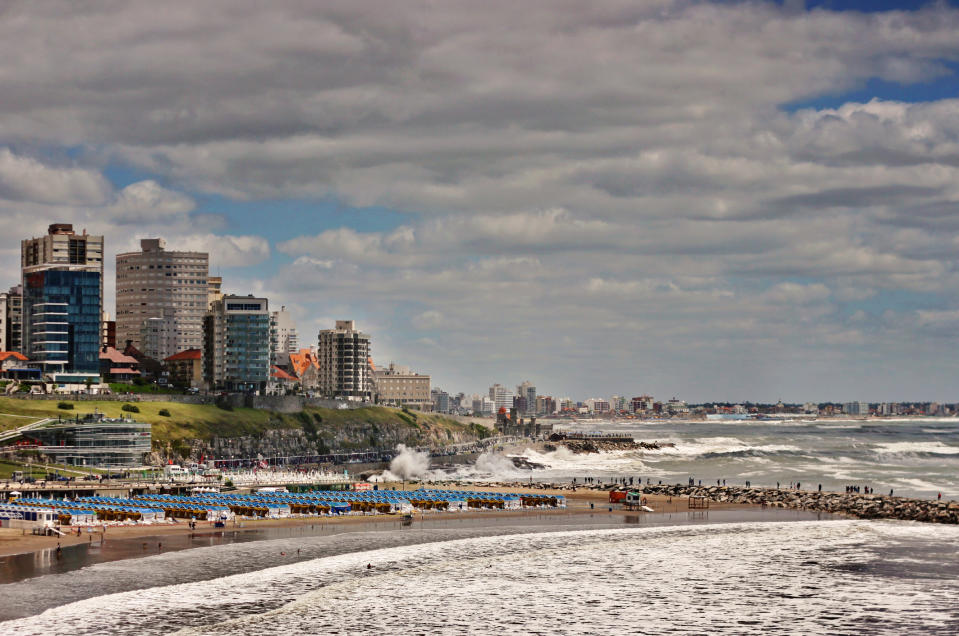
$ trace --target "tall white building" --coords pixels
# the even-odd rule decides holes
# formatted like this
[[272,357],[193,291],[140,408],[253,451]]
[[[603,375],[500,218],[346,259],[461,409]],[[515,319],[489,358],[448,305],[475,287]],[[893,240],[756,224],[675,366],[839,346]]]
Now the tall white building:
[[843,413],[849,415],[865,416],[869,414],[869,408],[868,403],[862,402],[851,402],[843,404]]
[[[128,340],[146,355],[161,360],[183,350],[201,348],[203,344],[203,319],[210,307],[209,258],[206,252],[168,251],[164,240],[160,238],[140,240],[141,251],[116,254],[116,329],[118,347],[123,348]],[[150,319],[156,319],[148,326]]]
[[355,401],[373,400],[374,386],[370,362],[370,336],[357,330],[353,320],[337,320],[333,329],[321,330],[318,335],[317,355],[320,367],[319,372],[319,390],[323,395]]
[[271,365],[275,365],[278,357],[281,354],[298,351],[298,338],[295,324],[289,311],[283,305],[279,310],[271,313],[270,324]]
[[513,407],[513,395],[506,387],[498,383],[496,383],[489,388],[489,398],[493,401],[494,407],[494,411],[498,412],[500,408],[504,408],[508,410]]

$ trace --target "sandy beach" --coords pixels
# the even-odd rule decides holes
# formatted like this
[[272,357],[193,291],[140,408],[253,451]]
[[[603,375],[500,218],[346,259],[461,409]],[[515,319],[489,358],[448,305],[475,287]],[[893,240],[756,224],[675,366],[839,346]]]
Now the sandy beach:
[[[65,536],[36,536],[17,529],[0,529],[0,583],[6,583],[53,571],[63,571],[97,563],[132,558],[208,545],[319,533],[340,533],[393,529],[403,525],[398,515],[348,515],[335,517],[293,517],[278,519],[236,519],[223,528],[214,528],[212,522],[199,522],[194,531],[185,520],[170,524],[106,526],[86,527]],[[630,520],[655,519],[691,512],[686,499],[650,495],[648,502],[654,513],[623,510],[619,505],[608,505],[608,491],[583,488],[577,490],[494,485],[455,486],[462,490],[478,490],[504,492],[526,492],[561,495],[567,498],[567,508],[508,511],[439,512],[416,513],[413,524],[417,527],[488,526],[531,523],[564,526],[579,522],[583,515],[609,517],[608,523],[624,523],[627,516]],[[712,503],[711,511],[742,511],[757,510],[759,506]],[[55,555],[58,544],[63,549],[59,558]]]

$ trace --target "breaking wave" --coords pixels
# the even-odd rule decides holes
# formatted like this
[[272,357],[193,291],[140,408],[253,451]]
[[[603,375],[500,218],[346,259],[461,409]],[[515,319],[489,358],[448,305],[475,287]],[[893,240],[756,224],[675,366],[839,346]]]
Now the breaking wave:
[[52,609],[38,616],[0,624],[5,634],[20,635],[127,633],[260,635],[266,633],[471,633],[480,635],[522,632],[578,634],[621,633],[626,625],[638,628],[669,625],[676,633],[954,633],[959,625],[959,583],[953,574],[959,565],[959,532],[951,527],[853,521],[717,524],[487,536],[348,553],[199,582],[106,595]]

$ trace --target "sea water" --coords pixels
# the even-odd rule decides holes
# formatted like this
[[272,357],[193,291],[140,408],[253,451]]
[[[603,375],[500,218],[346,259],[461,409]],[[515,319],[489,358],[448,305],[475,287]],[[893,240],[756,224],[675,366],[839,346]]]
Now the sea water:
[[508,459],[496,453],[480,457],[474,466],[459,467],[453,475],[465,479],[499,479],[545,481],[581,481],[585,476],[600,480],[630,477],[665,483],[687,483],[689,477],[708,486],[725,479],[728,485],[742,485],[748,480],[754,486],[775,487],[778,482],[783,488],[797,482],[804,488],[842,491],[849,485],[870,486],[876,493],[929,498],[959,498],[959,420],[948,418],[913,418],[872,420],[666,421],[641,421],[561,423],[564,428],[628,433],[638,440],[673,444],[653,451],[618,451],[594,454],[574,454],[562,448],[551,452],[519,446],[514,452],[544,467],[533,471],[517,469]]
[[[832,520],[599,529],[473,537],[344,553],[193,582],[101,595],[47,610],[39,616],[0,623],[3,634],[209,634],[329,633],[506,634],[736,633],[740,634],[959,633],[959,528],[903,522]],[[209,547],[210,555],[191,560],[188,552],[136,560],[141,577],[149,577],[152,569],[173,564],[188,571],[214,558],[262,559],[276,551],[272,541],[246,544],[232,554]],[[130,568],[129,561],[111,567]]]

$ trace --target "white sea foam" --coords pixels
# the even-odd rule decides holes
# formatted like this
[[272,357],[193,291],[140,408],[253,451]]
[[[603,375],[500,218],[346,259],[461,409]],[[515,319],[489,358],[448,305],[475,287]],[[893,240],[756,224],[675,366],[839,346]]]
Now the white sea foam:
[[959,446],[952,446],[936,441],[930,442],[899,442],[879,443],[875,445],[876,452],[882,454],[913,454],[922,453],[940,455],[959,455]]
[[206,581],[103,596],[56,608],[36,617],[0,624],[4,634],[170,633],[182,627],[181,634],[346,633],[459,633],[492,634],[523,632],[580,634],[621,633],[624,627],[668,625],[674,632],[797,633],[818,634],[844,632],[894,633],[948,630],[959,618],[953,598],[959,591],[956,578],[899,576],[890,567],[954,569],[959,551],[959,528],[927,525],[854,521],[750,523],[578,531],[474,538],[340,555]]

